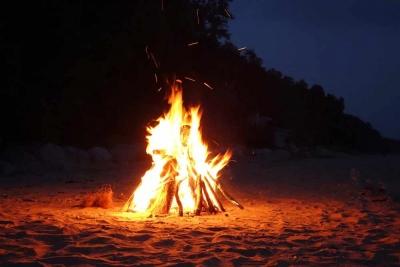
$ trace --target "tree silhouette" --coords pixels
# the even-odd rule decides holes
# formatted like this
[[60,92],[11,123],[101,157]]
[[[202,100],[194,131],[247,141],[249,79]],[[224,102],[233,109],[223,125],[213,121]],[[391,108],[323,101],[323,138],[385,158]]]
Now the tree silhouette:
[[[180,79],[184,82],[185,100],[191,103],[201,103],[204,110],[204,133],[220,143],[251,143],[256,146],[273,146],[273,128],[284,128],[291,131],[290,141],[299,146],[325,146],[366,151],[378,151],[384,149],[391,141],[384,139],[368,124],[353,116],[344,113],[344,100],[329,94],[319,85],[310,86],[304,81],[295,81],[276,70],[263,68],[262,60],[251,50],[241,51],[230,42],[227,24],[231,17],[228,0],[111,1],[103,2],[63,0],[59,1],[39,0],[22,5],[15,0],[4,5],[5,15],[0,18],[0,26],[4,31],[1,49],[5,71],[2,76],[0,97],[1,117],[4,127],[0,135],[4,145],[38,142],[51,142],[84,146],[99,144],[106,145],[135,142],[143,139],[146,125],[160,114],[165,107],[164,98],[169,86],[174,79]],[[271,123],[256,131],[249,123],[249,119],[256,115],[271,118]],[[214,91],[203,84],[211,85]]]

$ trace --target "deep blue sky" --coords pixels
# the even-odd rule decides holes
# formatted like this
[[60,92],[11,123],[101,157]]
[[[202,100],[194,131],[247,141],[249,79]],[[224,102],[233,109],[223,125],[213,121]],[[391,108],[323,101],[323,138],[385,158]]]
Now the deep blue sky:
[[326,91],[345,98],[346,112],[353,114],[369,122],[385,136],[400,139],[400,0],[235,0],[231,5],[231,11],[236,18],[230,23],[231,39],[238,46],[245,46],[252,49],[263,59],[265,67],[274,68],[296,79],[303,79],[310,84],[317,83],[322,85]]

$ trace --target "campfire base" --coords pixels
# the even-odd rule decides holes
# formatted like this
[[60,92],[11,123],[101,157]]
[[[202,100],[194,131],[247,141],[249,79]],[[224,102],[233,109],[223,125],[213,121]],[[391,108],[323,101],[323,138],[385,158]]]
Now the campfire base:
[[[215,188],[213,188],[207,178],[203,177],[199,177],[195,182],[194,192],[196,197],[196,203],[195,210],[187,213],[198,216],[205,211],[209,214],[215,214],[219,212],[224,212],[226,211],[222,203],[221,198],[225,198],[228,202],[241,209],[245,209],[239,202],[223,189],[221,184],[216,182],[215,184]],[[157,195],[156,199],[153,200],[146,212],[150,217],[155,216],[165,216],[171,213],[172,204],[175,199],[177,206],[177,212],[179,216],[183,216],[184,214],[182,203],[179,196],[179,190],[182,181],[175,181],[176,173],[171,171],[169,177]],[[133,200],[133,193],[122,210],[124,211],[133,212],[130,208]],[[169,169],[173,170],[173,166]],[[169,164],[174,164],[174,161]],[[212,199],[216,200],[213,203]],[[218,189],[219,194],[216,193]]]

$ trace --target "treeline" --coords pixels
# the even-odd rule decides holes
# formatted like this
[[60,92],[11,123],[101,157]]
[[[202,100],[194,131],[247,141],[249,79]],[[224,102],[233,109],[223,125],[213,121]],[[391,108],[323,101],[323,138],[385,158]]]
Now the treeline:
[[[276,127],[290,130],[287,142],[303,147],[326,146],[333,148],[369,152],[389,152],[398,142],[385,139],[367,123],[354,116],[344,113],[344,99],[326,93],[320,85],[309,86],[305,81],[295,81],[275,70],[263,68],[261,59],[251,51],[239,51],[229,40],[228,21],[233,17],[229,12],[229,0],[99,1],[39,0],[28,3],[15,1],[5,4],[0,25],[4,32],[1,47],[4,67],[1,82],[0,102],[2,126],[0,136],[1,146],[37,142],[50,142],[83,146],[106,145],[144,141],[145,127],[151,120],[157,118],[165,108],[164,99],[169,86],[176,79],[182,79],[187,103],[201,104],[204,112],[204,129],[206,136],[216,143],[241,143],[256,146],[270,146],[274,145],[272,132]],[[271,118],[271,122],[259,131],[248,123],[255,115]]]

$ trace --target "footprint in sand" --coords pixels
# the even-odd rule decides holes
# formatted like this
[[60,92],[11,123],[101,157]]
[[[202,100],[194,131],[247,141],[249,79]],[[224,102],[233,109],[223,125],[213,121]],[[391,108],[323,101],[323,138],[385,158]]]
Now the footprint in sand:
[[158,248],[168,248],[172,246],[176,243],[176,241],[172,239],[164,239],[153,243],[152,246]]
[[212,257],[207,259],[206,259],[202,261],[202,265],[207,267],[210,266],[210,267],[213,266],[221,266],[221,260],[216,257]]
[[130,240],[136,241],[140,241],[141,242],[149,240],[149,239],[153,237],[149,234],[140,234],[142,235],[138,235],[130,237]]

